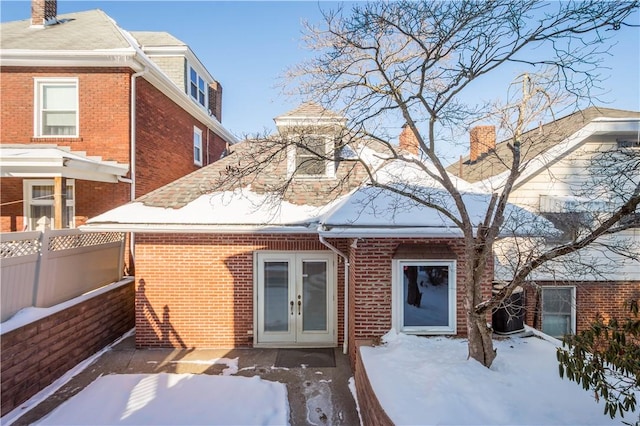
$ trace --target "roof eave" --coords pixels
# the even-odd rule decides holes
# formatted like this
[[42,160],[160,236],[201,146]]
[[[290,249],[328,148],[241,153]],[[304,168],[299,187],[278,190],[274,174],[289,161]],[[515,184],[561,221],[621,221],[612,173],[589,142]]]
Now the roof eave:
[[317,234],[317,230],[315,226],[293,225],[239,225],[204,224],[152,223],[131,223],[101,222],[93,223],[90,221],[79,229],[87,231],[118,232],[155,233],[189,233],[242,234]]
[[129,67],[137,71],[144,69],[136,59],[136,51],[132,48],[124,48],[122,49],[96,50],[88,51],[54,50],[0,49],[0,60],[3,66],[18,66],[67,67],[71,66],[94,67],[112,67],[116,66]]

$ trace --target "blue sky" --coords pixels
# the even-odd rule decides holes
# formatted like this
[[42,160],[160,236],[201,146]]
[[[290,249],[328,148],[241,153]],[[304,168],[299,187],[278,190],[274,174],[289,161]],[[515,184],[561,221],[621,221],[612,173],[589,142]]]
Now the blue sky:
[[[238,136],[274,130],[273,118],[297,106],[300,100],[286,97],[277,86],[284,71],[312,53],[304,50],[301,41],[302,21],[321,22],[320,8],[336,7],[336,3],[311,1],[274,2],[270,1],[141,1],[80,1],[58,0],[58,13],[62,14],[99,8],[105,12],[127,31],[166,31],[187,43],[211,73],[223,86],[223,125]],[[619,44],[611,50],[609,78],[604,84],[604,90],[609,92],[603,99],[610,102],[609,107],[624,109],[640,110],[640,27],[620,32]],[[0,17],[3,22],[30,18],[30,0],[2,0],[0,4]],[[496,81],[510,81],[513,76],[496,76]],[[640,24],[637,14],[636,22]]]

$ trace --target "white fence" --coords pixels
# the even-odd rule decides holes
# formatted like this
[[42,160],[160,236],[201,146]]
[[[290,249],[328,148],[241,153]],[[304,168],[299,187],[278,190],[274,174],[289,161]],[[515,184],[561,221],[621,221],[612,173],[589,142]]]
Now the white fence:
[[32,306],[44,308],[55,305],[115,281],[119,281],[123,277],[125,235],[121,233],[97,233],[83,232],[73,229],[31,232],[0,233],[1,294],[0,321],[5,321],[21,309]]

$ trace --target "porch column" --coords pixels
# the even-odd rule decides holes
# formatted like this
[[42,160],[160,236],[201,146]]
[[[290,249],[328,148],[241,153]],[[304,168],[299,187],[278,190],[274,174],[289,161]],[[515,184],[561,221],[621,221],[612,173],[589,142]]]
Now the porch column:
[[54,179],[54,229],[63,229],[68,222],[66,217],[67,213],[66,204],[66,194],[67,180],[65,177],[56,176]]

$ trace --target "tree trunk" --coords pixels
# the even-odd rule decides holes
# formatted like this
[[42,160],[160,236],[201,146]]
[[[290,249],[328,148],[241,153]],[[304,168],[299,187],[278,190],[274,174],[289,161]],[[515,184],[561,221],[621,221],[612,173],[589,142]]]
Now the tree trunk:
[[492,330],[488,327],[485,315],[478,315],[470,309],[467,314],[467,320],[469,357],[470,357],[478,361],[488,368],[492,365],[492,363],[496,356],[496,351],[493,346],[492,335]]

